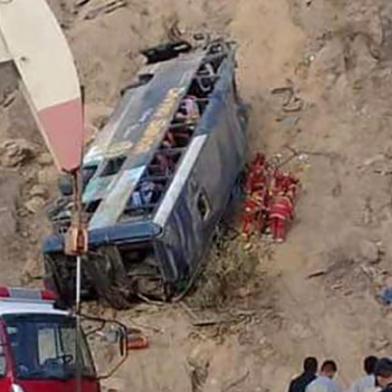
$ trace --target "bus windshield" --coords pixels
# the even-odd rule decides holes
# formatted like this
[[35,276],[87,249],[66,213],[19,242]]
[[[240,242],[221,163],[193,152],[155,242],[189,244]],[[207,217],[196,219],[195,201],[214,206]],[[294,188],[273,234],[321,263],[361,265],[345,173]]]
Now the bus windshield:
[[20,314],[3,316],[13,359],[17,378],[25,380],[46,380],[50,379],[67,380],[74,378],[80,373],[81,377],[95,378],[95,371],[90,353],[84,336],[80,337],[79,342],[78,357],[76,357],[76,324],[73,318],[61,315],[53,315]]

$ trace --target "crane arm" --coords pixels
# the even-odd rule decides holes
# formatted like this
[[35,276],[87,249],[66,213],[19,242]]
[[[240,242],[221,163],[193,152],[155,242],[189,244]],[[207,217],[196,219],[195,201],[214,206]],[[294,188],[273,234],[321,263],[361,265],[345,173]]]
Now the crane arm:
[[1,0],[0,5],[0,62],[10,61],[14,63],[26,97],[39,128],[59,170],[67,172],[75,172],[81,164],[84,134],[83,111],[79,80],[73,58],[65,37],[53,13],[45,0]]

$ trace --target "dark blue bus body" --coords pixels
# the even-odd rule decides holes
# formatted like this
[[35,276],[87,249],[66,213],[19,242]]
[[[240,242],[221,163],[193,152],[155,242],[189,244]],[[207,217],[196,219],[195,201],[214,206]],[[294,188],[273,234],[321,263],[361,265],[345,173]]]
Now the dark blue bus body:
[[[137,82],[126,89],[118,106],[107,124],[89,149],[83,163],[84,183],[83,202],[89,226],[89,252],[83,262],[83,293],[88,296],[105,298],[113,307],[125,308],[133,297],[168,298],[180,295],[188,286],[196,272],[210,243],[215,229],[227,208],[233,189],[237,184],[246,160],[247,143],[246,130],[247,120],[245,108],[237,93],[235,78],[235,45],[219,39],[197,48],[187,48],[160,56],[160,51],[147,54],[148,63],[139,74]],[[64,235],[70,224],[72,196],[64,194],[51,216],[55,231],[44,243],[46,281],[66,302],[73,297],[75,268],[75,259],[64,254]]]

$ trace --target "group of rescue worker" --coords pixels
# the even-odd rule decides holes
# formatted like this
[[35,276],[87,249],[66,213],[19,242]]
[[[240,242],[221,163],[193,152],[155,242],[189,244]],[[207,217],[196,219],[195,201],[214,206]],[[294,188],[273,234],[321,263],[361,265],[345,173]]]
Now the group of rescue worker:
[[276,168],[271,165],[262,154],[257,154],[255,158],[250,165],[247,176],[245,186],[245,193],[246,197],[244,205],[244,212],[242,218],[242,232],[247,239],[254,233],[269,233],[275,242],[283,242],[286,238],[287,231],[291,222],[294,218],[294,214],[295,202],[299,185],[299,181],[295,177]]
[[[328,360],[324,361],[319,370],[317,358],[311,357],[307,357],[304,361],[302,374],[292,380],[289,386],[288,392],[342,392],[343,390],[334,379],[337,373],[338,369],[336,362],[332,360]],[[353,383],[347,392],[392,392],[392,359],[385,357],[380,359],[374,356],[367,356],[363,362],[363,368],[365,375],[361,378]]]

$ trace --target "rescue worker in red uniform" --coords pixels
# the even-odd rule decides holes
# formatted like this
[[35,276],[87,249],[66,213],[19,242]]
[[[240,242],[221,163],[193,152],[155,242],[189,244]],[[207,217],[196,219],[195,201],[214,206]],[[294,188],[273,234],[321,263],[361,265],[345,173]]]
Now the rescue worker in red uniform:
[[243,227],[242,231],[246,238],[249,238],[254,231],[263,232],[265,224],[265,218],[266,210],[264,200],[264,192],[254,192],[245,202],[245,213],[243,217]]
[[289,225],[294,218],[294,204],[297,191],[298,180],[289,174],[287,174],[276,171],[272,182],[271,197],[269,208],[269,226],[273,239],[277,242],[281,242],[285,241]]
[[264,156],[258,153],[256,157],[250,166],[249,173],[247,179],[245,188],[247,194],[251,194],[256,191],[260,190],[265,187],[266,183],[266,172],[265,174],[267,168]]
[[282,193],[272,198],[271,205],[269,212],[269,225],[270,229],[273,239],[277,242],[281,242],[285,241],[286,237],[287,230],[290,223],[294,218],[294,206],[292,198],[287,194]]
[[244,214],[242,220],[243,227],[242,231],[246,238],[249,238],[254,231],[262,232],[265,228],[266,204],[266,196],[268,196],[265,171],[266,169],[266,162],[264,156],[258,153],[257,155],[251,164],[245,187],[247,198],[245,202]]

